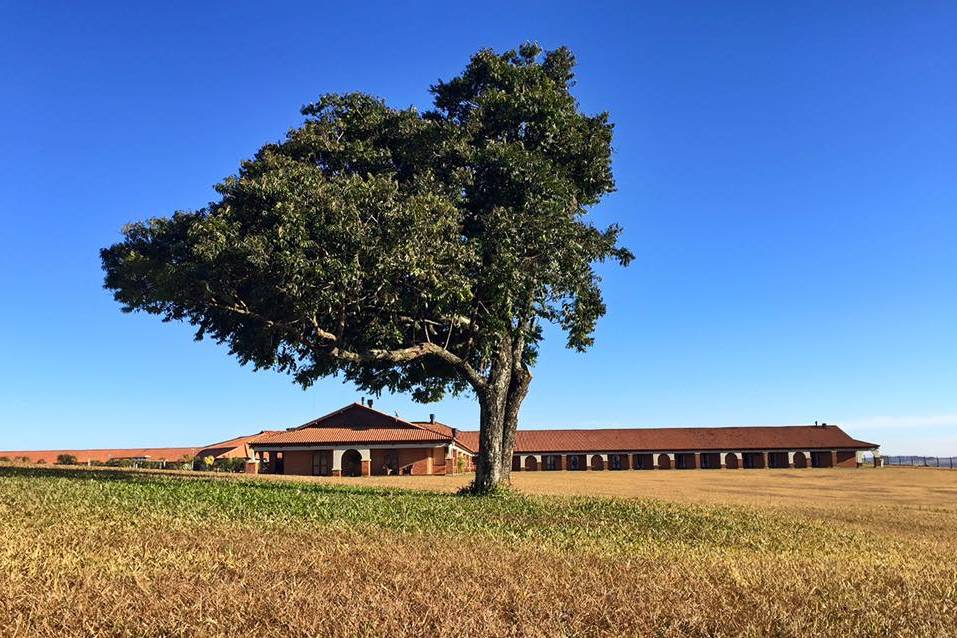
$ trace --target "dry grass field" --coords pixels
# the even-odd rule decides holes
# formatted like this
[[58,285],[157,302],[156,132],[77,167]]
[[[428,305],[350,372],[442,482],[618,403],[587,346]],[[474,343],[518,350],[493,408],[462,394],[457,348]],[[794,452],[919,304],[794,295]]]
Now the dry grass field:
[[905,469],[707,472],[527,473],[514,476],[521,495],[481,499],[446,494],[466,478],[416,478],[291,481],[271,478],[193,478],[154,473],[0,467],[0,634],[14,636],[59,635],[192,636],[809,636],[957,636],[957,472]]

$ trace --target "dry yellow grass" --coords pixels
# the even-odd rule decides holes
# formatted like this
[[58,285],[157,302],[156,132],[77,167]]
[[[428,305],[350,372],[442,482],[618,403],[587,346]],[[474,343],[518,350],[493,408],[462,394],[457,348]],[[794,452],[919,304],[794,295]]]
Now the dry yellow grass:
[[[539,496],[487,500],[401,491],[361,490],[330,486],[331,480],[201,480],[142,473],[32,471],[0,467],[0,635],[255,636],[656,636],[957,635],[957,514],[953,497],[957,473],[906,470],[781,472],[702,472],[515,475],[516,486],[527,492],[616,494],[637,499],[592,499]],[[464,478],[404,478],[337,482],[449,490]]]
[[[564,472],[517,472],[512,475],[514,488],[526,494],[554,496],[587,496],[629,498],[651,498],[686,503],[721,505],[736,504],[779,512],[783,515],[796,515],[913,537],[941,536],[957,538],[957,471],[917,468],[887,467],[876,469],[868,467],[857,469],[642,471]],[[343,485],[432,490],[440,492],[454,492],[469,482],[470,476],[442,477],[402,477],[328,478],[296,477],[300,480]]]
[[[652,498],[704,503],[738,503],[756,505],[802,504],[812,499],[825,506],[865,505],[944,508],[957,511],[957,471],[917,468],[888,467],[877,469],[867,467],[854,470],[840,469],[758,470],[693,470],[570,472],[516,472],[512,474],[513,484],[520,491],[532,494],[567,496],[567,495]],[[423,477],[302,478],[306,480],[341,484],[455,491],[470,481],[470,475],[450,477]]]

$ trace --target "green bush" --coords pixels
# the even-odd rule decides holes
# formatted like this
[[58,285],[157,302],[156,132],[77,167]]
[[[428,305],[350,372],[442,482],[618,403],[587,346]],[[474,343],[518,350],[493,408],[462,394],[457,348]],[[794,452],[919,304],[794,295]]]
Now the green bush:
[[56,464],[61,465],[77,465],[77,459],[75,455],[69,454],[59,454],[56,460]]
[[245,458],[223,458],[216,460],[214,467],[216,470],[220,471],[236,473],[241,473],[245,471]]

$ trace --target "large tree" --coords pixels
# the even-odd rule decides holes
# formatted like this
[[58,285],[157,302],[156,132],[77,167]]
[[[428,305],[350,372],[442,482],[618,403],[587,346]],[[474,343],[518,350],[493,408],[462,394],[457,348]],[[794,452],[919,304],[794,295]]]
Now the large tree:
[[433,110],[391,109],[380,99],[359,93],[326,95],[301,110],[306,120],[278,143],[267,144],[215,188],[221,198],[201,209],[126,225],[123,241],[101,251],[106,284],[126,312],[143,311],[195,325],[197,340],[207,336],[226,344],[241,363],[288,372],[304,388],[321,378],[341,374],[366,392],[410,392],[418,402],[437,401],[447,393],[474,392],[480,407],[481,447],[473,490],[483,494],[508,481],[520,406],[527,395],[545,321],[563,328],[568,347],[584,351],[591,343],[596,322],[606,311],[594,265],[609,258],[627,266],[633,255],[619,244],[620,227],[597,228],[587,221],[588,210],[614,188],[611,166],[612,127],[606,114],[584,115],[572,95],[574,58],[566,47],[547,52],[528,43],[513,52],[478,51],[460,76],[432,85]]

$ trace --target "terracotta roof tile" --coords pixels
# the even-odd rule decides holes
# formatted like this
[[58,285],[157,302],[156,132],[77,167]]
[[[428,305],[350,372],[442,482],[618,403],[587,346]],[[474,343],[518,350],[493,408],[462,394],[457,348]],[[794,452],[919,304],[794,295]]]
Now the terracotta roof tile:
[[420,422],[410,422],[359,403],[354,403],[289,430],[259,437],[249,444],[256,446],[287,445],[327,445],[395,442],[400,443],[417,442],[440,443],[447,442],[451,437],[451,428],[440,424],[428,424]]
[[[780,426],[664,428],[533,430],[517,431],[515,451],[521,453],[647,451],[806,449],[856,448],[861,449],[873,448],[878,445],[853,439],[837,426]],[[477,450],[479,439],[478,432],[461,432],[458,437],[466,447]]]
[[427,429],[437,433],[447,438],[451,438],[453,433],[454,428],[445,424],[435,421],[411,421],[411,423],[419,427]]
[[360,427],[311,427],[292,430],[260,438],[250,444],[256,447],[278,445],[324,445],[358,443],[407,442],[426,442],[439,443],[448,441],[448,438],[422,428],[400,428]]
[[249,444],[264,437],[270,436],[279,432],[278,430],[265,430],[255,434],[237,437],[207,446],[198,451],[196,456],[213,456],[216,458],[251,458],[252,454],[249,448]]

